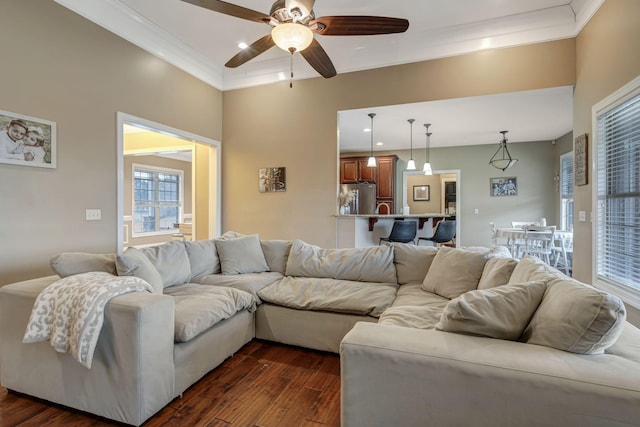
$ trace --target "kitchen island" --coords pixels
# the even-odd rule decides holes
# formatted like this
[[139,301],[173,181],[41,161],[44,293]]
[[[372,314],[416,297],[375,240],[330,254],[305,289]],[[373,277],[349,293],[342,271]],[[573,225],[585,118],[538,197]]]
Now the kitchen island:
[[391,231],[394,221],[399,219],[407,221],[417,221],[417,237],[431,237],[433,233],[432,229],[437,222],[451,216],[440,213],[425,213],[421,214],[410,214],[406,215],[400,214],[386,215],[370,214],[336,215],[336,248],[360,247],[377,246],[381,237],[388,237]]

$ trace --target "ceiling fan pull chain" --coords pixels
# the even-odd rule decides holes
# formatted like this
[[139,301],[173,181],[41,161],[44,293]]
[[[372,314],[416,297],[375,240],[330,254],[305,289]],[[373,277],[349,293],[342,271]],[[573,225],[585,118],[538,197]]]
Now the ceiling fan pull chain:
[[294,87],[293,86],[293,76],[294,78],[293,69],[293,58],[295,51],[295,49],[294,48],[290,48],[289,50],[291,54],[290,57],[290,88]]

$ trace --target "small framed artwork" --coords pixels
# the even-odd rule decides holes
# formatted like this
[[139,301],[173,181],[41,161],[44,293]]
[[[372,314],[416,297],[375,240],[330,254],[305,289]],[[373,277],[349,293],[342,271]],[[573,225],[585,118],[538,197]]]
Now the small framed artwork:
[[588,136],[586,133],[579,136],[575,139],[574,152],[574,175],[575,185],[580,186],[588,184]]
[[490,178],[490,194],[492,197],[509,196],[517,196],[518,191],[517,186],[517,177],[497,177],[495,178]]
[[428,185],[414,185],[413,188],[413,200],[416,201],[429,201],[430,199],[430,186]]
[[0,163],[28,166],[51,168],[56,168],[56,123],[51,121],[0,110]]
[[259,168],[259,192],[263,193],[270,192],[282,192],[286,191],[286,167],[271,167],[267,168]]

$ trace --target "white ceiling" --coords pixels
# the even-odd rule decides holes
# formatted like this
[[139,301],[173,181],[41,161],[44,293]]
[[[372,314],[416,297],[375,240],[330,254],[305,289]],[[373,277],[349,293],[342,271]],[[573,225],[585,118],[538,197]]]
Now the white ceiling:
[[[343,73],[457,55],[484,50],[575,37],[605,0],[432,0],[315,0],[315,16],[340,15],[369,15],[405,18],[411,22],[407,33],[375,36],[316,36],[333,62],[338,73]],[[270,32],[269,26],[218,13],[178,0],[54,0],[62,5],[221,90],[227,90],[277,82],[288,78],[290,56],[276,47],[235,69],[224,68],[224,63],[239,51],[238,42],[249,44]],[[341,112],[339,129],[342,151],[361,150],[369,146],[369,135],[361,131],[369,124],[368,112],[376,112],[375,139],[386,143],[381,149],[409,148],[409,118],[414,118],[414,147],[424,147],[424,122],[432,122],[432,147],[497,143],[500,130],[509,130],[508,138],[511,142],[549,140],[562,136],[572,129],[572,89],[567,87],[547,90]],[[320,77],[297,53],[294,57],[295,79]],[[235,4],[268,14],[272,4],[271,0],[229,0]]]

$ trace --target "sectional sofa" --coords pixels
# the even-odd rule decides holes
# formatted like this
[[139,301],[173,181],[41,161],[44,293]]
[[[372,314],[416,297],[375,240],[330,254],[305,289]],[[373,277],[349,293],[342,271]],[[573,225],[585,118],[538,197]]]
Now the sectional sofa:
[[[254,337],[341,354],[342,426],[468,425],[470,419],[474,425],[637,425],[640,417],[640,331],[625,321],[624,306],[619,299],[571,279],[536,259],[512,260],[501,249],[471,248],[464,249],[424,247],[402,244],[353,249],[324,249],[299,241],[269,240],[229,233],[217,239],[189,242],[176,241],[144,249],[129,248],[122,254],[63,253],[51,259],[55,275],[0,287],[0,383],[9,389],[133,425],[138,426]],[[82,279],[97,272],[142,278],[155,292],[134,292],[115,297],[106,304],[104,321],[89,370],[67,354],[57,352],[46,342],[23,344],[25,329],[38,294],[53,282]]]

